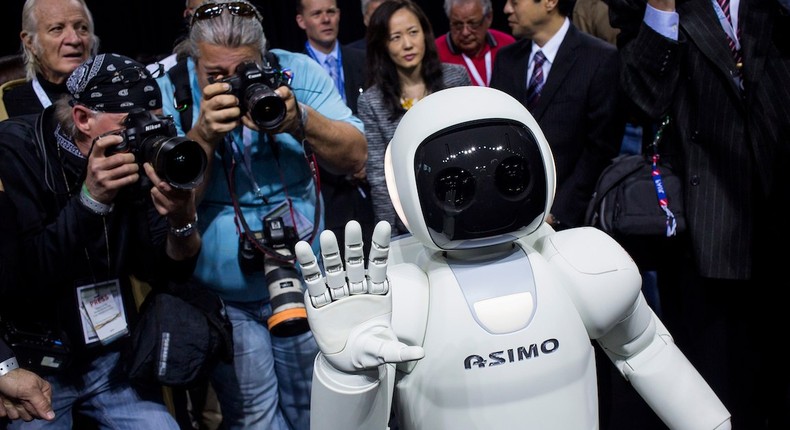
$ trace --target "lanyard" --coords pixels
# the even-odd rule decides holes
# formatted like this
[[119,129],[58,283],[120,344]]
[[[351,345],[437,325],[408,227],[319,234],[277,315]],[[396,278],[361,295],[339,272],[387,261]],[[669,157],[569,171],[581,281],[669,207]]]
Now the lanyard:
[[[237,161],[238,147],[232,138],[225,136],[225,153],[230,153],[230,167],[226,161],[226,156],[222,160],[230,195],[234,207],[236,227],[240,234],[246,234],[249,240],[261,251],[280,261],[292,261],[294,259],[284,260],[282,255],[260,243],[253,236],[241,210],[235,187],[234,172]],[[312,244],[318,232],[321,215],[320,181],[317,169],[317,162],[314,154],[305,152],[305,158],[311,170],[315,184],[315,195],[316,203],[314,207],[314,214],[312,231],[306,241]],[[245,173],[252,182],[257,197],[261,198],[265,204],[269,204],[268,200],[255,182],[246,159],[242,164]],[[280,175],[293,226],[296,227],[294,209],[288,193],[283,173],[280,169]],[[269,142],[274,148],[277,144],[272,136],[268,136]]]
[[658,164],[660,157],[658,150],[658,144],[662,137],[664,132],[670,121],[668,116],[663,119],[651,145],[653,153],[651,157],[651,174],[659,205],[666,215],[666,237],[671,237],[677,235],[677,221],[674,213],[670,210],[668,200],[663,183]]
[[489,50],[485,55],[485,61],[486,77],[485,82],[481,77],[476,67],[470,58],[465,54],[461,54],[464,60],[468,69],[472,75],[473,78],[478,86],[489,86],[490,82],[491,74],[491,51]]
[[252,172],[251,155],[252,137],[251,132],[245,127],[243,130],[243,138],[244,142],[242,144],[243,149],[241,152],[238,145],[233,138],[232,133],[227,134],[225,140],[227,152],[228,152],[235,161],[237,154],[241,159],[242,169],[253,187],[254,192],[256,197],[261,199],[266,203],[268,203],[263,192],[257,183]]
[[50,99],[44,90],[36,77],[32,78],[32,84],[34,91],[43,107],[45,109],[51,105],[52,103]]

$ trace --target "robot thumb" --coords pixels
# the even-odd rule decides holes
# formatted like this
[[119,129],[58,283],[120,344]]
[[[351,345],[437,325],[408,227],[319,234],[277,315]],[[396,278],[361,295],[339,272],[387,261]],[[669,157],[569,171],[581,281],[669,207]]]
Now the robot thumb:
[[382,344],[379,355],[384,363],[400,363],[422,359],[425,355],[423,347],[417,346],[409,346],[397,341],[390,341]]
[[389,363],[401,363],[420,359],[424,357],[424,349],[419,346],[409,346],[399,341],[390,328],[378,327],[375,329],[369,329],[362,335],[358,337],[356,342],[349,342],[349,345],[355,345],[355,347],[345,349],[355,350],[356,353],[351,354],[353,367],[357,370],[374,368],[382,364]]

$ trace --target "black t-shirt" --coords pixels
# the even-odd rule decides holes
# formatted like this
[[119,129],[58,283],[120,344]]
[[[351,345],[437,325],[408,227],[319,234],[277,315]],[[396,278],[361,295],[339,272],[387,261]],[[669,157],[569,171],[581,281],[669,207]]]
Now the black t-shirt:
[[[3,95],[3,101],[9,118],[16,117],[24,115],[40,113],[44,107],[34,90],[32,80],[26,83],[6,89]],[[65,82],[61,84],[55,84],[48,81],[39,75],[37,79],[50,101],[53,105],[61,96],[69,94]]]

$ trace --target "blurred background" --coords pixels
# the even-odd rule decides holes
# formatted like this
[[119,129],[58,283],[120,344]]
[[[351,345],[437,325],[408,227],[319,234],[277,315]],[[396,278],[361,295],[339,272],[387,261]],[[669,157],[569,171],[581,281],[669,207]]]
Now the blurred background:
[[[145,63],[157,57],[170,52],[176,39],[186,28],[181,16],[185,5],[185,0],[135,0],[125,1],[103,0],[85,0],[94,17],[96,34],[100,37],[100,52],[115,52],[135,58]],[[305,41],[304,33],[297,25],[295,19],[295,0],[251,0],[260,10],[264,17],[264,28],[271,47],[301,52]],[[20,45],[21,11],[25,0],[2,0],[3,6],[0,16],[0,56],[18,53]],[[359,0],[336,0],[341,12],[339,41],[344,44],[365,36]],[[443,9],[443,0],[416,0],[431,20],[436,37],[447,32],[449,27]],[[494,12],[493,28],[510,33],[503,10],[505,0],[492,0]]]

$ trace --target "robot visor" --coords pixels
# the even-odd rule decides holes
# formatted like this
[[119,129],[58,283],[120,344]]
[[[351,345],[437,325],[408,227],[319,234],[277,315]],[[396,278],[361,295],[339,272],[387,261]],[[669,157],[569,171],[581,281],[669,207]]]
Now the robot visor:
[[460,240],[504,238],[508,234],[528,225],[543,212],[547,196],[546,171],[536,138],[526,126],[513,120],[489,119],[460,124],[429,137],[418,147],[415,156],[415,172],[418,196],[426,224],[433,239],[438,244]]

